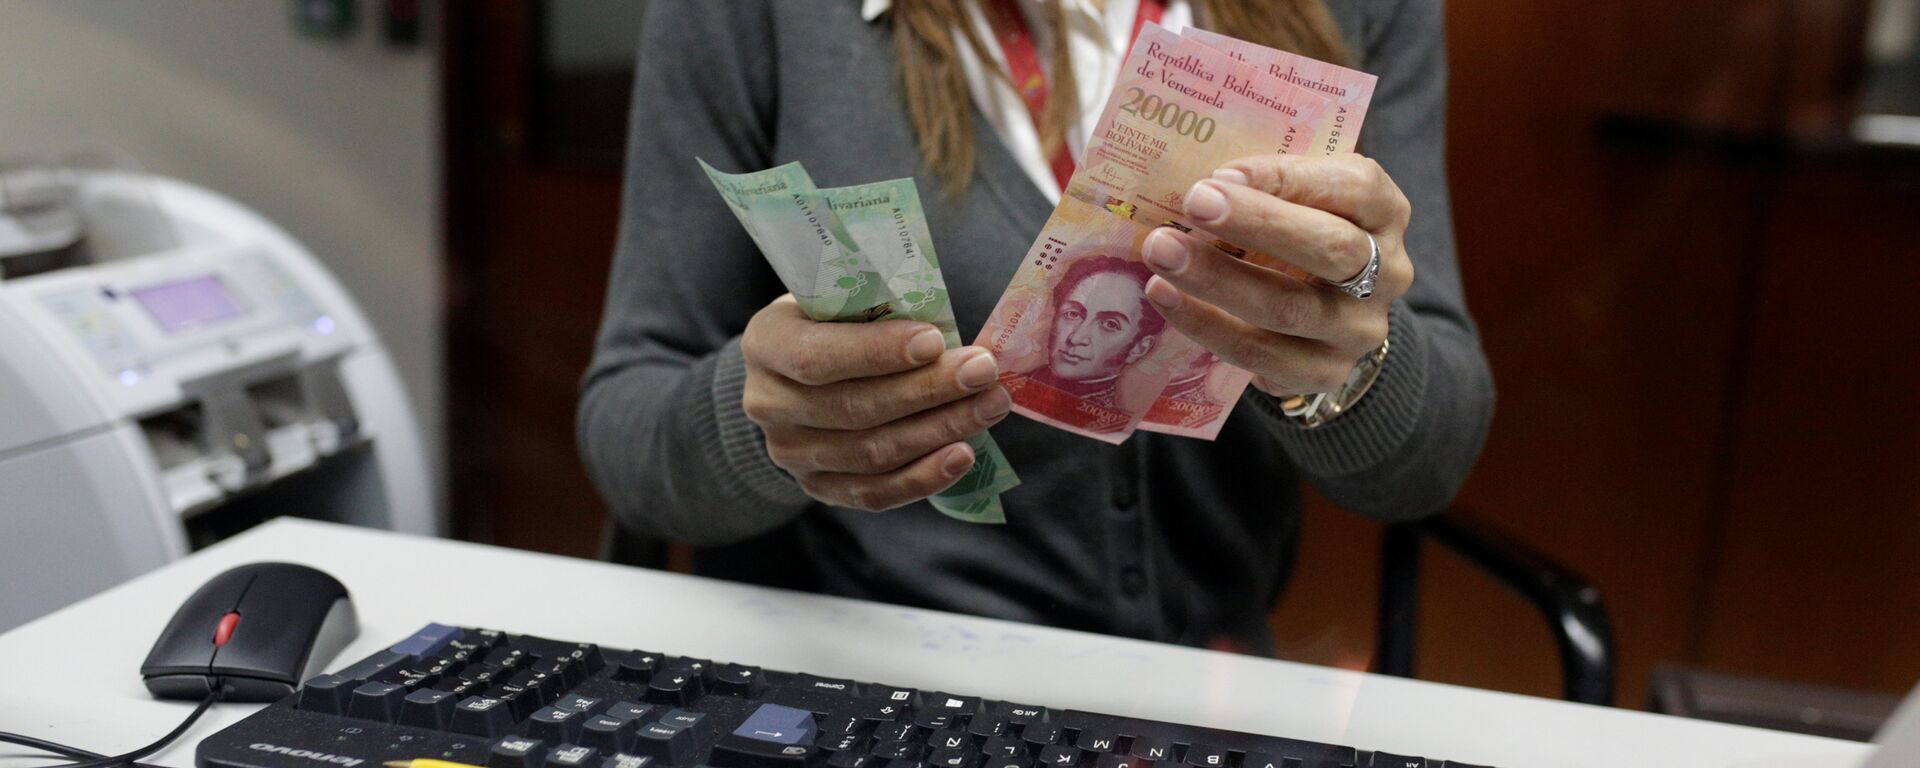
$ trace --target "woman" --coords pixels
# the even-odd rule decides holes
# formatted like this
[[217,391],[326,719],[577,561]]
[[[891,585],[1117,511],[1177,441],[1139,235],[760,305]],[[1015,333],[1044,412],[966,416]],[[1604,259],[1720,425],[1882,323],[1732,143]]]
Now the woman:
[[[580,442],[595,481],[629,530],[708,546],[787,527],[808,573],[793,576],[833,593],[1190,644],[1267,649],[1266,615],[1293,558],[1303,478],[1349,510],[1391,520],[1434,512],[1450,499],[1475,459],[1492,411],[1491,379],[1465,306],[1454,257],[1443,168],[1444,60],[1438,1],[1119,0],[852,0],[713,2],[654,0],[638,66],[623,223],[605,321],[580,408]],[[927,326],[900,321],[865,325],[808,323],[703,176],[694,158],[737,172],[801,159],[821,187],[916,176],[964,339],[975,337],[1060,194],[1053,162],[1085,141],[1142,12],[1330,60],[1349,61],[1381,77],[1362,140],[1369,158],[1253,157],[1235,161],[1187,193],[1188,213],[1238,244],[1292,260],[1330,283],[1294,289],[1164,228],[1145,247],[1154,275],[1145,291],[1171,325],[1259,377],[1213,443],[1143,432],[1114,447],[1008,415],[996,361],[981,348],[944,349]],[[989,427],[1024,483],[1006,495],[1007,525],[979,526],[945,520],[921,500],[957,479],[974,459],[961,439]],[[1036,117],[1008,86],[994,23],[1027,23],[1052,90]],[[1343,414],[1310,427],[1283,407],[1283,395],[1340,389],[1360,359],[1371,385]],[[1363,269],[1377,241],[1382,269],[1377,295],[1362,301],[1330,285]]]

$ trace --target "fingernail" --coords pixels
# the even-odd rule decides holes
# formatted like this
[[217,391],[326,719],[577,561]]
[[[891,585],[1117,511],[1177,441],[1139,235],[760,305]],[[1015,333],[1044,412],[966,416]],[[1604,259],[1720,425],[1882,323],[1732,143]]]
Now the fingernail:
[[948,449],[947,454],[942,463],[943,472],[948,476],[957,476],[963,474],[972,466],[974,459],[973,453],[970,447],[963,443],[959,443]]
[[1232,168],[1221,168],[1214,171],[1211,176],[1214,179],[1223,182],[1245,186],[1249,184],[1249,179],[1246,173],[1238,169]]
[[913,336],[906,348],[910,360],[916,363],[924,363],[932,361],[940,355],[945,348],[944,338],[938,329],[929,328]]
[[1225,218],[1228,213],[1228,203],[1224,194],[1214,185],[1204,180],[1193,185],[1185,196],[1185,210],[1189,216],[1203,223],[1215,223]]
[[1146,295],[1154,304],[1164,309],[1175,309],[1182,303],[1183,298],[1180,292],[1163,279],[1156,275],[1150,279],[1146,287]]
[[983,352],[975,356],[960,366],[957,373],[958,384],[967,389],[976,389],[984,387],[994,382],[998,375],[997,363],[992,354]]
[[1159,228],[1149,234],[1143,246],[1143,258],[1150,266],[1163,271],[1176,272],[1184,268],[1188,260],[1188,251],[1178,238],[1164,228]]
[[1005,388],[997,388],[978,398],[974,404],[974,408],[977,418],[984,422],[991,422],[1004,416],[1011,410],[1011,400],[1010,395]]

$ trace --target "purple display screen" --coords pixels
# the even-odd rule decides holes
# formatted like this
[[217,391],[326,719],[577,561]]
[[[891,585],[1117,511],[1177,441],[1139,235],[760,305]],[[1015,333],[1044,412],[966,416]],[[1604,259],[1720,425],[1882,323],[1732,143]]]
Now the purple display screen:
[[163,332],[172,334],[244,315],[245,310],[217,276],[209,275],[131,290],[130,294],[152,316]]

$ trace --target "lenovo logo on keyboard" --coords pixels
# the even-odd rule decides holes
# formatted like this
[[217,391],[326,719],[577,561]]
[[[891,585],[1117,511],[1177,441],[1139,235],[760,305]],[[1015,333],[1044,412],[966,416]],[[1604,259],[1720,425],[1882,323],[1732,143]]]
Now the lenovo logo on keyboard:
[[354,768],[364,763],[364,759],[330,754],[314,751],[264,743],[251,743],[248,748],[255,750],[269,752],[334,764],[350,768]]

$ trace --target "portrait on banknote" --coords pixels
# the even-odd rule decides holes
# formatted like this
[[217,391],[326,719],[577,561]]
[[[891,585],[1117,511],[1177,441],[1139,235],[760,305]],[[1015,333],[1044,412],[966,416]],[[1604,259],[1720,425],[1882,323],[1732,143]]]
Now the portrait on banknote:
[[983,331],[982,342],[996,351],[1016,410],[1041,421],[1115,443],[1131,432],[1154,402],[1173,370],[1168,362],[1186,359],[1192,343],[1172,330],[1144,294],[1151,273],[1141,261],[1139,250],[1149,229],[1100,206],[1064,198]]

